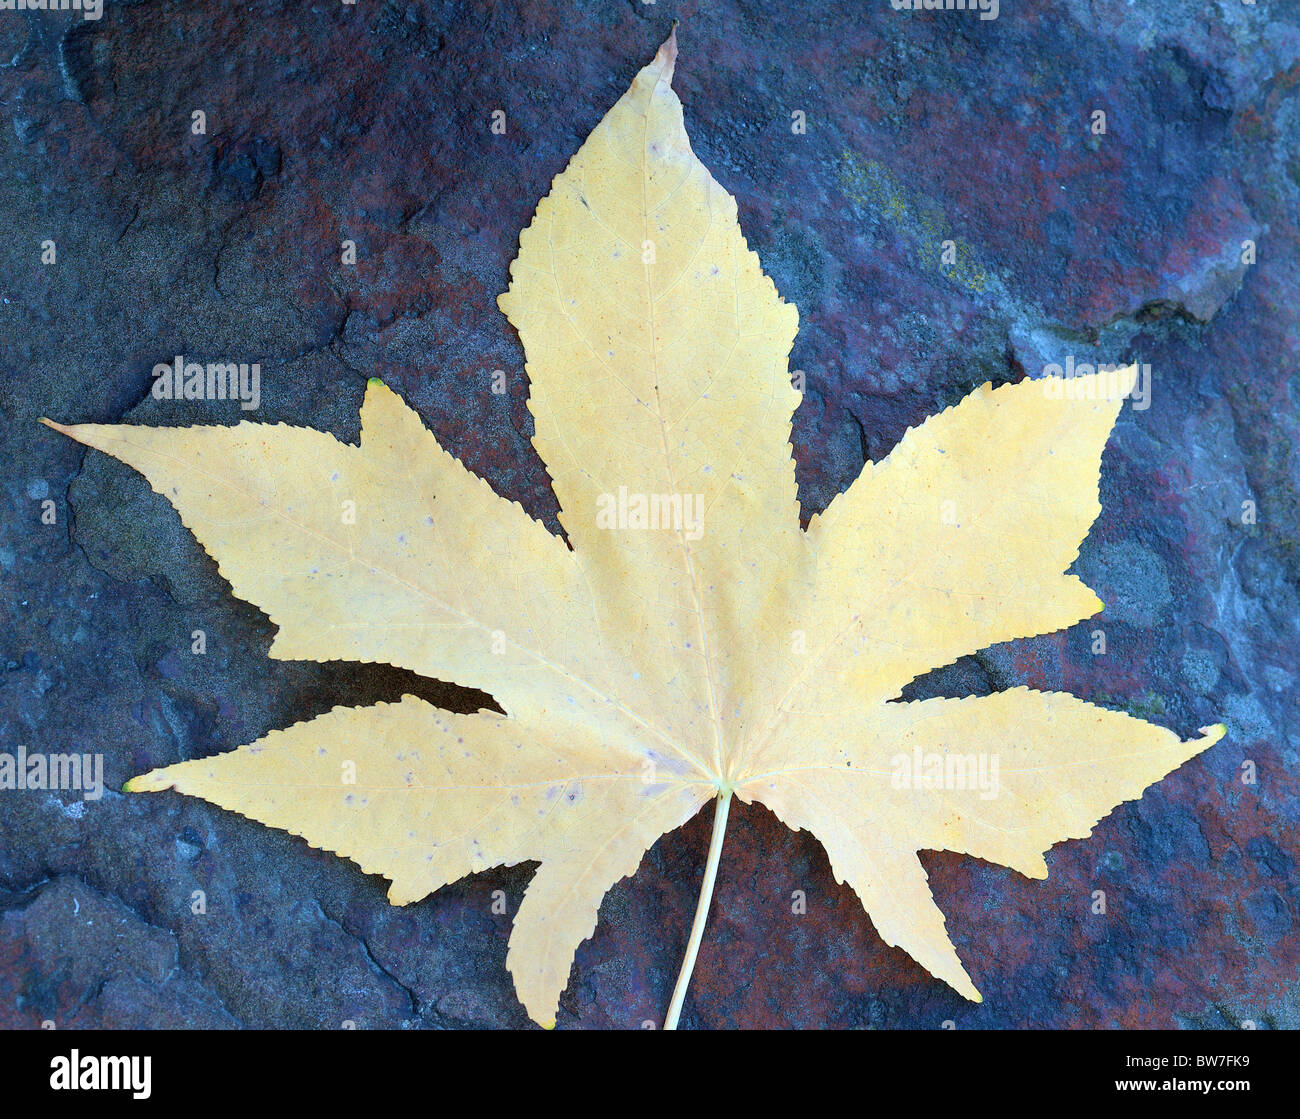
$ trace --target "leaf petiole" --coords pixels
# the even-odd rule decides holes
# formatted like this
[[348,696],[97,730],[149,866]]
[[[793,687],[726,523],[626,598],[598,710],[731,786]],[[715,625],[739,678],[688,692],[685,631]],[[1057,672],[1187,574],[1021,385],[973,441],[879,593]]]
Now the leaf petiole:
[[676,1029],[681,1010],[694,967],[711,903],[730,806],[731,790],[727,789],[719,794],[716,804],[712,835],[698,902],[685,954],[664,1023],[664,1030]]

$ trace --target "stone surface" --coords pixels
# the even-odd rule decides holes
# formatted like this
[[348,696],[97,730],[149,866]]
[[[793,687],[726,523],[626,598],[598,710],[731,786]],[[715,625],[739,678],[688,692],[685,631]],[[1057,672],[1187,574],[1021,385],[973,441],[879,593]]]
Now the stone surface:
[[[181,796],[123,797],[112,790],[145,768],[228,749],[331,707],[417,694],[466,712],[488,698],[378,667],[268,662],[271,624],[229,590],[168,506],[127,469],[38,427],[35,419],[236,422],[238,406],[153,401],[150,368],[177,355],[262,364],[261,421],[306,423],[354,440],[365,378],[378,373],[417,407],[444,446],[555,529],[555,500],[532,448],[519,341],[495,307],[522,228],[554,176],[679,18],[678,79],[695,150],[738,200],[743,229],[802,323],[791,361],[808,382],[793,432],[804,512],[818,510],[912,426],[984,381],[1013,381],[1053,362],[1139,360],[1151,366],[1149,407],[1125,409],[1104,458],[1101,513],[1076,566],[1107,603],[1105,655],[1093,655],[1090,626],[982,650],[912,685],[908,695],[977,693],[1019,684],[1062,689],[1190,733],[1222,717],[1226,740],[1049,857],[1046,882],[946,852],[922,856],[956,944],[987,1001],[972,1006],[877,937],[852,892],[835,883],[819,844],[759,809],[737,805],[684,1025],[923,1027],[1300,1026],[1300,813],[1296,698],[1300,643],[1300,15],[1293,4],[1108,0],[1003,4],[998,20],[868,5],[636,2],[253,4],[110,2],[98,23],[71,13],[0,13],[0,399],[6,456],[0,548],[0,747],[102,752],[109,791],[92,802],[71,793],[0,792],[0,1025],[465,1027],[526,1025],[503,964],[510,917],[491,913],[494,890],[517,906],[531,866],[478,874],[404,910],[386,905],[383,882],[298,840]],[[561,1004],[561,1026],[632,1027],[661,1019],[685,941],[708,841],[709,811],[654,846],[637,875],[611,891]],[[508,395],[488,392],[492,370],[507,371]],[[342,240],[357,242],[357,266],[340,264]],[[207,135],[190,134],[193,111],[206,113]]]

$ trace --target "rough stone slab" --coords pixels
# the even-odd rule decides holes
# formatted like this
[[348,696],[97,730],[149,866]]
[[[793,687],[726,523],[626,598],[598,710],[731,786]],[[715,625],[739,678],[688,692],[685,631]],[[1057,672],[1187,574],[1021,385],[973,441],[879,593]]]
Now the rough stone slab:
[[[991,23],[958,13],[894,13],[887,4],[654,3],[172,4],[111,2],[97,24],[58,14],[0,15],[0,416],[8,468],[0,479],[0,742],[103,753],[109,788],[155,765],[221,751],[339,704],[392,699],[409,690],[466,712],[488,699],[382,668],[267,662],[271,625],[228,590],[169,508],[125,468],[57,438],[34,419],[236,422],[236,405],[197,410],[148,398],[151,366],[177,355],[263,364],[262,421],[308,424],[352,440],[365,378],[378,373],[417,407],[445,447],[554,528],[555,499],[532,449],[519,341],[495,307],[521,228],[559,170],[679,17],[678,88],[697,152],[738,200],[742,227],[802,322],[791,361],[809,385],[793,431],[804,513],[818,510],[912,426],[981,383],[1037,375],[1048,362],[1138,360],[1152,365],[1151,407],[1125,410],[1104,459],[1101,515],[1076,565],[1107,603],[1105,656],[1093,656],[1088,626],[979,652],[913,685],[909,695],[963,694],[1022,684],[1063,689],[1188,733],[1223,718],[1228,738],[1078,841],[1053,850],[1044,883],[950,853],[922,856],[957,946],[987,998],[976,1008],[879,940],[850,890],[835,883],[819,844],[757,808],[734,808],[715,905],[683,1023],[695,1026],[1033,1027],[1300,1026],[1300,805],[1296,702],[1300,655],[1300,17],[1283,3],[1187,5],[1183,0],[1008,3]],[[490,912],[495,889],[517,907],[530,866],[478,874],[404,910],[387,906],[382,882],[295,839],[177,795],[133,799],[109,792],[99,799],[0,792],[0,1025],[35,1026],[43,1015],[97,1025],[462,1027],[526,1025],[503,964],[510,919]],[[656,844],[636,877],[611,891],[561,1004],[561,1025],[632,1027],[661,1018],[685,941],[709,833],[708,813]],[[507,396],[488,392],[491,370],[508,371]],[[340,265],[342,239],[356,240],[358,266]],[[58,265],[39,265],[44,239],[57,241]],[[208,135],[189,135],[193,110],[208,114]],[[508,114],[504,137],[487,129],[494,108]],[[206,631],[208,654],[189,654],[194,629]],[[791,111],[807,113],[807,135],[790,134]],[[1105,918],[1089,913],[1094,890],[1108,896]],[[1107,113],[1106,136],[1089,131],[1095,109]]]

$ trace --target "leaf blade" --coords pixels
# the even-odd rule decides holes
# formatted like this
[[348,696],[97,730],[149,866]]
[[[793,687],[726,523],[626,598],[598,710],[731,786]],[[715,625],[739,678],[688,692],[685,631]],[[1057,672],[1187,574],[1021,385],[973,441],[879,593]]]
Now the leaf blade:
[[[603,618],[621,619],[629,657],[643,673],[628,702],[648,719],[657,710],[666,730],[721,773],[755,711],[754,697],[775,683],[770,616],[789,612],[800,581],[768,580],[758,554],[796,575],[808,558],[799,524],[789,430],[797,399],[785,364],[797,325],[797,312],[780,298],[739,229],[736,204],[692,152],[671,78],[676,54],[675,35],[640,73],[555,181],[521,238],[509,289],[498,301],[525,344],[536,447],[551,473],[565,526]],[[618,522],[602,525],[597,513],[621,510],[622,494],[631,502],[691,505],[701,524],[683,513],[676,528],[646,531]],[[755,635],[748,643],[734,642],[737,631]]]
[[[919,850],[952,850],[1005,865],[1036,879],[1048,875],[1042,855],[1057,842],[1085,836],[1120,803],[1140,797],[1145,789],[1222,738],[1223,726],[1205,728],[1201,738],[1184,741],[1168,729],[1084,702],[1070,695],[1017,688],[989,696],[883,704],[866,713],[804,713],[774,752],[783,758],[782,769],[752,776],[736,790],[739,797],[764,803],[791,827],[808,829],[824,844],[838,878],[853,885],[881,935],[970,999],[975,989],[951,945],[914,853]],[[881,875],[882,860],[892,868],[892,879]]]
[[[523,1004],[535,1021],[551,1024],[578,945],[592,934],[601,898],[617,881],[635,872],[646,850],[664,833],[688,821],[712,794],[711,785],[674,774],[652,750],[609,746],[597,728],[550,719],[539,725],[491,714],[453,715],[408,695],[399,702],[364,708],[337,708],[324,716],[277,731],[234,751],[158,769],[128,782],[127,792],[179,791],[304,838],[310,845],[342,855],[366,871],[390,878],[389,901],[408,905],[464,875],[535,859],[543,863],[527,890],[512,929],[508,959]],[[557,881],[562,885],[563,905],[557,904]],[[655,779],[643,779],[649,765]]]
[[[563,542],[447,454],[402,399],[377,380],[370,382],[362,409],[362,446],[353,447],[314,429],[246,423],[233,426],[173,428],[114,425],[49,425],[128,464],[173,505],[238,596],[262,608],[279,628],[269,655],[282,659],[380,661],[491,693],[511,710],[536,710],[553,700],[555,687],[591,703],[602,699],[608,686],[607,659],[584,653],[592,624],[590,602],[577,564]],[[509,563],[510,578],[487,580],[486,574]],[[467,572],[459,565],[465,555],[475,555],[478,565]]]

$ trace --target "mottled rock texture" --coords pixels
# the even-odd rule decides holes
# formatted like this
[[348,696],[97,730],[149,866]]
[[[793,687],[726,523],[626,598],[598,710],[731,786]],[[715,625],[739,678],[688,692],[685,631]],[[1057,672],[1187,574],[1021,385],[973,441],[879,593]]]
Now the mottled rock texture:
[[[896,13],[888,3],[628,2],[142,2],[109,3],[96,23],[72,13],[0,13],[0,399],[4,430],[0,722],[3,747],[103,753],[109,792],[87,803],[75,793],[0,792],[0,1025],[465,1027],[526,1025],[503,964],[510,917],[491,913],[494,890],[516,905],[532,866],[479,874],[403,910],[387,906],[384,882],[298,840],[177,794],[129,798],[112,791],[145,768],[229,749],[331,707],[417,694],[466,712],[486,697],[380,668],[267,661],[271,624],[229,590],[168,505],[128,469],[37,426],[41,414],[68,421],[237,422],[238,406],[153,401],[150,368],[177,355],[262,364],[260,421],[308,424],[354,440],[365,378],[379,374],[416,406],[445,448],[555,528],[555,499],[534,452],[519,341],[496,307],[519,236],[550,181],[680,18],[677,82],[697,152],[739,203],[742,227],[802,323],[791,361],[808,383],[793,433],[804,512],[818,510],[912,426],[984,381],[1015,381],[1065,357],[1150,363],[1150,407],[1124,410],[1104,458],[1101,513],[1076,566],[1107,604],[1105,655],[1092,654],[1091,626],[984,650],[913,685],[908,694],[970,694],[1020,684],[1065,690],[1190,733],[1222,718],[1226,739],[1077,841],[1052,850],[1046,882],[950,853],[922,856],[956,944],[987,1001],[972,1006],[877,937],[852,892],[835,883],[819,844],[758,808],[734,807],[712,918],[682,1024],[698,1026],[1038,1027],[1300,1027],[1300,784],[1296,700],[1300,658],[1300,12],[1282,0],[1005,1],[993,22],[958,12]],[[709,829],[709,811],[653,847],[637,875],[611,891],[561,1004],[561,1026],[634,1027],[663,1017],[695,901]],[[508,372],[506,396],[488,391],[492,369]],[[339,263],[343,239],[357,243],[356,267]]]

